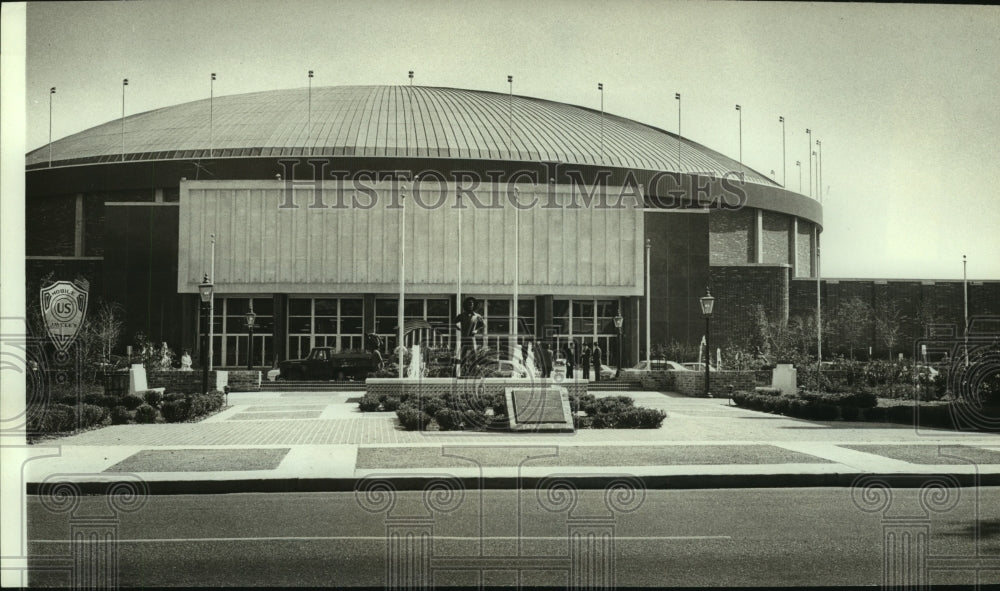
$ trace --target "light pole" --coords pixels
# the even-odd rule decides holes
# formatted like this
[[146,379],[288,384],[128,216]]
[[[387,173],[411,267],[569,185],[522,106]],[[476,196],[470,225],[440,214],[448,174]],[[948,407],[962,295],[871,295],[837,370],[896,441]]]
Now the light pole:
[[736,104],[735,109],[739,115],[739,161],[742,167],[742,114],[741,105]]
[[[201,303],[202,315],[207,321],[210,326],[211,320],[209,317],[209,312],[213,297],[213,293],[214,287],[207,274],[205,274],[202,282],[199,286],[199,291]],[[207,395],[208,387],[208,348],[210,344],[208,341],[208,332],[207,328],[203,331],[202,360],[202,393]]]
[[706,287],[706,295],[700,298],[701,309],[706,321],[706,332],[705,336],[706,342],[705,373],[705,394],[706,398],[711,398],[710,387],[710,353],[711,349],[710,344],[710,321],[713,311],[715,298],[711,296],[709,289]]
[[618,345],[617,366],[615,375],[615,379],[619,378],[622,362],[622,353],[623,349],[622,344],[622,332],[623,318],[620,311],[620,306],[614,318],[614,324],[616,328],[618,337]]
[[787,185],[787,181],[786,177],[787,175],[786,152],[786,141],[785,124],[785,120],[783,116],[779,116],[779,121],[782,127],[782,144],[783,164],[783,168],[782,187],[785,187]]
[[968,344],[968,295],[967,272],[967,259],[966,255],[963,255],[963,314],[964,322],[963,333],[965,357],[965,366],[969,367]]
[[248,353],[247,369],[252,371],[253,365],[253,341],[256,315],[253,310],[252,297],[249,300],[249,309],[245,316],[247,327],[249,332]]
[[48,154],[48,166],[51,167],[52,159],[52,97],[56,92],[56,87],[51,87],[49,95],[49,131]]

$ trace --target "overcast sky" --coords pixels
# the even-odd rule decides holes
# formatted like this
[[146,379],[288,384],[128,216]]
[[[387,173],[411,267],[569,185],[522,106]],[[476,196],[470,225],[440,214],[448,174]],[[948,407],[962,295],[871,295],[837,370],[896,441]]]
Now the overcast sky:
[[307,70],[315,70],[314,85],[405,84],[408,70],[416,70],[415,84],[506,92],[506,75],[515,76],[514,93],[598,108],[597,81],[604,82],[606,111],[676,132],[676,91],[683,94],[683,135],[736,158],[738,151],[738,120],[734,104],[742,104],[744,162],[782,182],[781,115],[787,120],[787,187],[799,189],[797,160],[802,161],[803,192],[808,192],[807,126],[822,143],[824,191],[823,276],[834,277],[956,279],[962,276],[961,254],[968,254],[970,279],[1000,279],[1000,168],[996,151],[1000,128],[1000,7],[895,5],[726,3],[648,1],[338,2],[167,1],[34,3],[27,9],[27,149],[47,143],[49,87],[56,86],[52,136],[57,139],[121,116],[121,78],[129,77],[128,114],[208,97],[210,72],[217,72],[216,95],[305,86]]

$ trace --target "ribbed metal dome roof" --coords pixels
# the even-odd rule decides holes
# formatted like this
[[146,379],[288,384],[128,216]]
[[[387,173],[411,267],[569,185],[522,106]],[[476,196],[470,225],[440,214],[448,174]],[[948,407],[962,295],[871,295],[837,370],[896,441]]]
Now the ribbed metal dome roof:
[[[215,97],[210,125],[208,99],[204,99],[125,117],[125,161],[141,161],[222,157],[329,156],[382,157],[425,157],[488,160],[548,161],[650,170],[714,173],[743,170],[749,182],[777,185],[770,179],[713,150],[659,129],[605,113],[602,127],[600,111],[540,99],[513,96],[512,135],[510,131],[510,100],[506,94],[449,88],[413,86],[348,86],[312,88],[311,99],[304,88]],[[121,161],[123,153],[120,118],[53,142],[52,165]],[[27,167],[48,163],[48,145],[27,154]]]

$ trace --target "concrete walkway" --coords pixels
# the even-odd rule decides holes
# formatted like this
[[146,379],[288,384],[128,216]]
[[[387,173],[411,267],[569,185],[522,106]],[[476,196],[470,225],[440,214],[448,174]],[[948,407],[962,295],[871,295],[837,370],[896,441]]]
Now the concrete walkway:
[[694,399],[668,393],[627,392],[639,406],[660,408],[669,414],[658,430],[583,430],[573,434],[483,432],[406,432],[396,425],[395,413],[360,413],[355,402],[360,393],[297,393],[230,393],[228,409],[198,423],[112,426],[38,444],[39,457],[23,466],[29,492],[38,492],[40,482],[68,481],[94,492],[126,477],[143,481],[150,492],[226,492],[268,490],[353,490],[361,479],[390,479],[399,487],[423,487],[429,478],[444,476],[462,479],[469,487],[515,488],[556,474],[575,479],[581,486],[601,486],[614,477],[632,476],[652,487],[708,488],[746,486],[848,486],[861,475],[878,475],[899,485],[918,485],[932,475],[949,475],[962,485],[1000,484],[1000,437],[993,434],[967,433],[884,424],[807,421],[741,409],[722,399]]

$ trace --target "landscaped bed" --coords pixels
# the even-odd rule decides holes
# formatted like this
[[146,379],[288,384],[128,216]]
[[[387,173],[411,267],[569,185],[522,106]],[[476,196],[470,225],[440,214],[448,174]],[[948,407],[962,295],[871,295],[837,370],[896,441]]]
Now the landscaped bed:
[[[361,412],[395,412],[400,425],[405,430],[473,431],[504,430],[509,429],[509,421],[506,396],[502,394],[489,396],[478,395],[474,392],[462,393],[446,393],[442,395],[424,396],[405,393],[399,396],[379,395],[366,395],[358,402]],[[612,396],[598,399],[591,395],[570,395],[570,402],[575,428],[657,429],[661,426],[667,414],[659,410],[636,407],[632,398],[625,396]]]
[[989,419],[995,424],[1000,415],[1000,409],[975,405],[961,400],[945,401],[918,401],[895,398],[880,398],[873,392],[864,390],[853,392],[817,392],[801,391],[794,395],[784,395],[774,388],[756,388],[754,392],[741,391],[733,393],[732,399],[738,406],[749,409],[811,420],[830,421],[842,420],[848,421],[882,422],[917,425],[924,427],[990,430],[986,421],[960,420],[961,427],[956,427],[956,417],[981,417]]
[[216,391],[205,394],[176,392],[163,394],[155,390],[121,396],[105,395],[103,387],[99,385],[87,385],[78,392],[57,392],[44,401],[30,401],[26,406],[26,431],[29,441],[34,442],[53,435],[65,435],[110,425],[167,423],[199,420],[222,409],[225,403],[223,392]]

